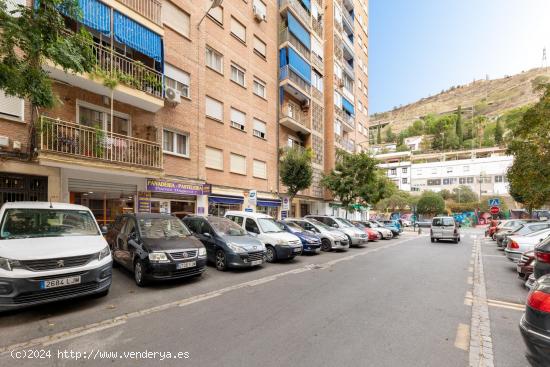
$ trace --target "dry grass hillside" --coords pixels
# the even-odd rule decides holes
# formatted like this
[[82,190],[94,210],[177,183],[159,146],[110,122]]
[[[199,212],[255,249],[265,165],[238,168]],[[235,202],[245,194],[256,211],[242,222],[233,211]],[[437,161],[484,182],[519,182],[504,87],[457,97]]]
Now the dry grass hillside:
[[536,68],[519,74],[498,79],[490,80],[479,80],[466,85],[453,87],[434,96],[424,98],[418,101],[387,112],[377,114],[370,117],[370,126],[391,126],[393,132],[397,133],[405,129],[418,119],[429,114],[441,115],[455,111],[460,104],[465,113],[473,109],[476,115],[484,115],[492,117],[497,117],[508,110],[536,102],[539,97],[534,90],[535,86],[541,83],[550,81],[550,68]]

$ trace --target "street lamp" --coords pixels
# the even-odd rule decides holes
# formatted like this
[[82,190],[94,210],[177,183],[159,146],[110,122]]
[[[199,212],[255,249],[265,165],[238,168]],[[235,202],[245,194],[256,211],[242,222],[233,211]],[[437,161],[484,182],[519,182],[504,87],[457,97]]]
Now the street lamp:
[[211,10],[215,8],[220,7],[223,1],[224,0],[213,0],[211,5],[210,7],[203,16],[200,20],[197,25],[197,28],[199,28],[202,22],[210,10]]

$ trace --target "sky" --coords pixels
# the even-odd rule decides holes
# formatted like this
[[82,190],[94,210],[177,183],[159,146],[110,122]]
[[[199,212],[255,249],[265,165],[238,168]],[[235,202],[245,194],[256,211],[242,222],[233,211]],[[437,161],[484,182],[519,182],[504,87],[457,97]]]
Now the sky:
[[543,48],[547,47],[548,63],[550,67],[550,0],[369,0],[369,113],[383,112],[437,93],[454,85],[466,84],[475,79],[484,79],[487,75],[492,79],[541,66]]

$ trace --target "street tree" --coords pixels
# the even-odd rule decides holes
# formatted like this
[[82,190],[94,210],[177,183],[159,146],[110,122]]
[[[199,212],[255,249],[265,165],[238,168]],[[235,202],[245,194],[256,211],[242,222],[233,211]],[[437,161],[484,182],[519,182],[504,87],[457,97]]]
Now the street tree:
[[455,131],[458,138],[459,144],[459,146],[462,146],[464,139],[463,127],[462,116],[462,111],[461,106],[458,106],[457,113],[457,117],[455,125]]
[[393,132],[390,125],[388,127],[385,132],[385,142],[390,143],[396,142],[396,136]]
[[420,214],[432,215],[436,215],[445,211],[445,203],[442,197],[437,193],[430,191],[425,191],[421,196],[417,204],[417,212]]
[[382,142],[381,132],[380,125],[378,125],[377,134],[377,138],[376,142],[377,144],[381,144]]
[[462,203],[477,202],[479,199],[477,194],[472,190],[470,186],[464,185],[460,185],[452,190],[452,194],[451,198],[456,202],[458,203]]
[[500,119],[497,119],[494,134],[494,140],[497,146],[498,144],[498,146],[502,145],[503,141],[503,137],[504,133],[503,128],[501,124]]
[[416,198],[409,193],[401,190],[396,190],[392,195],[386,198],[379,201],[376,205],[376,209],[383,211],[388,210],[392,211],[409,209],[416,204]]
[[292,201],[299,191],[306,189],[311,185],[313,176],[312,159],[312,153],[311,149],[304,149],[300,147],[291,147],[281,151],[281,156],[279,164],[279,170],[281,182],[287,187],[287,191],[289,198],[289,202],[293,202]]

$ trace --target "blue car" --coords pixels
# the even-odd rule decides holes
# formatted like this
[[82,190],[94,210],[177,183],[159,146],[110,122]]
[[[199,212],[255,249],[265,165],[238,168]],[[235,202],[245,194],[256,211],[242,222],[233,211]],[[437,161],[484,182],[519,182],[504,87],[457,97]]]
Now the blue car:
[[295,223],[291,222],[286,222],[278,221],[277,223],[286,231],[295,235],[301,240],[303,247],[302,253],[309,253],[311,254],[320,252],[321,245],[321,241],[320,237],[309,231],[304,230],[304,229]]
[[393,236],[396,237],[400,235],[401,231],[399,227],[394,222],[396,221],[381,220],[383,221],[371,221],[378,224],[379,225],[392,231]]

